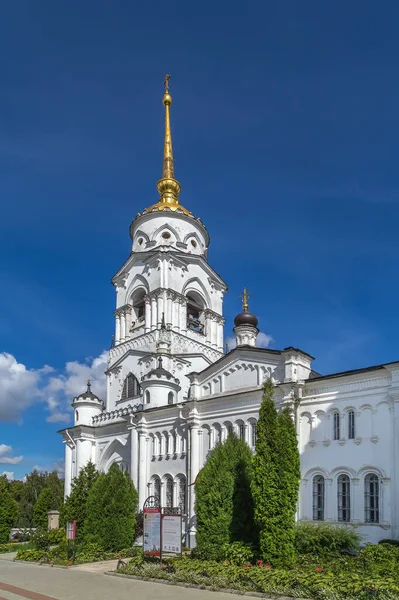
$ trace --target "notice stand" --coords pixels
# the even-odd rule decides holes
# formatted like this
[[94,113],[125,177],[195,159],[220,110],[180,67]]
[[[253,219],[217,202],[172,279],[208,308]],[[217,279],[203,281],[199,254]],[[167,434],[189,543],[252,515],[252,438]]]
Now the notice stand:
[[181,541],[182,535],[182,518],[180,512],[171,511],[170,509],[164,509],[165,511],[161,517],[161,562],[164,554],[172,554],[182,557],[182,545]]
[[76,547],[76,521],[74,520],[69,520],[71,521],[67,521],[66,530],[66,537],[68,541],[68,555],[70,554],[69,549],[70,551],[70,544],[71,540],[73,542],[72,551],[72,563],[73,565],[75,561]]
[[144,556],[161,557],[161,541],[160,537],[161,525],[161,509],[158,497],[150,496],[146,501],[143,508],[143,552]]

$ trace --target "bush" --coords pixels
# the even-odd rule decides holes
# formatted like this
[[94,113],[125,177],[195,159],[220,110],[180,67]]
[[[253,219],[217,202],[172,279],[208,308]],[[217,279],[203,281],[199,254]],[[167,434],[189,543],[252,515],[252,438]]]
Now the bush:
[[330,554],[339,554],[341,550],[345,549],[350,550],[357,550],[360,542],[360,536],[353,528],[346,526],[338,526],[325,523],[300,522],[295,525],[295,545],[296,549],[299,554],[310,554],[322,556]]
[[19,510],[18,504],[14,499],[10,491],[10,485],[6,476],[0,476],[0,543],[8,543],[11,531],[11,530],[18,516]]
[[386,544],[395,546],[399,546],[399,540],[389,539],[383,539],[378,542],[378,544]]
[[200,473],[195,487],[197,528],[195,556],[211,559],[217,559],[222,557],[221,548],[223,544],[239,541],[246,543],[253,543],[255,538],[252,497],[250,488],[252,453],[247,444],[232,433],[223,444],[219,444],[214,448]]
[[365,570],[371,575],[377,575],[385,577],[396,577],[399,569],[399,549],[396,545],[384,544],[375,545],[368,544],[359,552],[359,559],[362,563]]
[[254,552],[252,546],[246,545],[241,542],[234,542],[230,544],[224,544],[221,549],[224,560],[234,565],[242,565],[245,563],[252,563],[254,556]]
[[113,463],[106,474],[102,473],[98,476],[89,493],[86,508],[86,516],[84,526],[84,538],[86,542],[95,534],[99,544],[107,551],[116,551],[133,546],[136,523],[136,516],[138,496],[131,479],[127,473],[122,473],[117,464]]
[[98,472],[92,462],[89,462],[79,473],[78,477],[74,478],[70,495],[66,499],[65,503],[61,510],[61,523],[65,526],[67,520],[76,520],[76,538],[78,543],[83,540],[84,530],[84,525],[86,517],[86,509],[88,497],[91,489],[98,476]]
[[143,536],[144,530],[144,515],[143,511],[139,511],[137,514],[136,520],[136,524],[135,535],[134,537],[135,541],[139,538]]
[[38,528],[33,535],[31,539],[32,545],[35,550],[48,551],[50,547],[49,533],[47,529]]
[[54,530],[49,530],[48,535],[49,543],[52,545],[60,544],[61,543],[65,540],[66,540],[66,534],[64,529],[52,529]]

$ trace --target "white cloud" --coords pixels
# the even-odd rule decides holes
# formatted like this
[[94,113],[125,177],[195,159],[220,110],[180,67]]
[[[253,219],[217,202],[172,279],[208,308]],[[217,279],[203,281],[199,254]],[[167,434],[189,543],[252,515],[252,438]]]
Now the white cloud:
[[15,357],[8,353],[0,353],[0,422],[19,421],[24,410],[36,403],[44,403],[49,414],[46,421],[53,423],[69,421],[71,416],[71,403],[74,397],[85,391],[87,384],[87,378],[91,379],[93,393],[104,399],[106,390],[106,382],[105,371],[107,367],[108,351],[103,351],[97,358],[87,358],[85,362],[72,361],[67,363],[62,371],[57,371],[53,367],[46,365],[39,369],[27,369],[25,365],[18,363]]
[[[257,336],[256,343],[256,347],[265,348],[269,347],[270,343],[273,341],[273,337],[271,335],[261,332],[259,332]],[[236,338],[234,337],[229,337],[224,341],[227,343],[229,351],[235,348],[236,346]]]
[[12,447],[8,445],[4,444],[0,444],[0,464],[18,464],[23,461],[23,456],[13,456],[11,455],[12,451]]
[[9,481],[15,480],[14,479],[14,472],[6,471],[5,471],[0,475],[5,475]]
[[256,342],[256,346],[259,347],[263,348],[267,348],[273,340],[273,338],[271,335],[261,332],[259,332]]
[[57,460],[51,464],[45,465],[44,466],[34,465],[32,470],[36,470],[42,473],[51,472],[55,471],[58,473],[59,477],[63,478],[65,473],[65,465],[64,460],[60,459],[58,460]]
[[38,387],[40,376],[40,372],[33,370],[29,370],[22,364],[17,362],[13,355],[4,352],[0,354],[0,421],[7,422],[17,420],[21,412],[36,402],[37,402],[40,394]]

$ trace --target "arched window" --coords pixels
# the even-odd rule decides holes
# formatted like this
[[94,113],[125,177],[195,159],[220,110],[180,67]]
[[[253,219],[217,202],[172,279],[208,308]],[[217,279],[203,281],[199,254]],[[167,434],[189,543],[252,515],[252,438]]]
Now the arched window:
[[254,449],[256,445],[257,431],[257,426],[256,422],[253,422],[251,428],[251,444]]
[[153,484],[153,495],[156,496],[159,500],[160,502],[161,498],[161,482],[159,478],[160,477],[154,477]]
[[169,392],[168,395],[168,405],[172,405],[173,404],[174,396],[173,392]]
[[338,412],[334,412],[336,413],[333,413],[333,439],[335,440],[339,440],[340,438],[340,416]]
[[175,432],[172,432],[172,453],[175,454],[176,454],[177,450],[177,436]]
[[346,522],[350,522],[350,480],[349,476],[345,474],[341,474],[338,478],[337,483],[337,493],[338,515],[338,521]]
[[230,422],[226,422],[225,424],[226,432],[226,437],[227,437],[233,433],[233,427],[231,423]]
[[136,377],[131,373],[129,373],[124,382],[121,396],[121,400],[125,400],[139,396],[141,391],[139,383]]
[[379,479],[377,475],[373,473],[370,473],[366,475],[364,482],[365,506],[365,522],[370,523],[379,523]]
[[354,410],[350,410],[348,413],[348,439],[354,439],[355,437],[355,414]]
[[173,481],[171,477],[168,477],[165,482],[165,507],[168,508],[173,508]]
[[186,480],[184,477],[180,477],[179,481],[178,496],[178,503],[180,510],[183,515],[186,514]]
[[149,404],[150,402],[150,393],[147,389],[145,394],[146,404]]
[[239,423],[238,426],[238,436],[240,440],[245,440],[245,427],[243,423]]
[[323,475],[316,475],[313,479],[313,520],[318,521],[324,521],[324,515],[325,493],[325,481]]
[[154,457],[157,453],[157,445],[158,439],[156,435],[155,434],[152,440],[152,451]]
[[187,294],[187,328],[191,330],[202,334],[204,333],[203,314],[204,307],[202,299],[199,295],[194,293]]
[[137,322],[141,322],[144,320],[145,312],[145,298],[146,292],[143,288],[139,288],[141,289],[136,290],[133,296],[133,310],[134,308],[133,324],[134,326]]

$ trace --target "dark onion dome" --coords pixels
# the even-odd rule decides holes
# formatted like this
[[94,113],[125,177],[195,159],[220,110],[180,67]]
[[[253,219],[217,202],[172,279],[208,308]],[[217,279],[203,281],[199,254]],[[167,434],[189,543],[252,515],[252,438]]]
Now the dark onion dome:
[[102,402],[101,401],[96,395],[92,393],[91,388],[91,383],[90,378],[87,383],[87,388],[86,392],[82,393],[73,400],[89,400],[93,401]]
[[254,327],[257,327],[258,323],[258,318],[247,310],[245,308],[243,311],[236,316],[234,320],[234,324],[236,327],[242,325],[250,325]]

